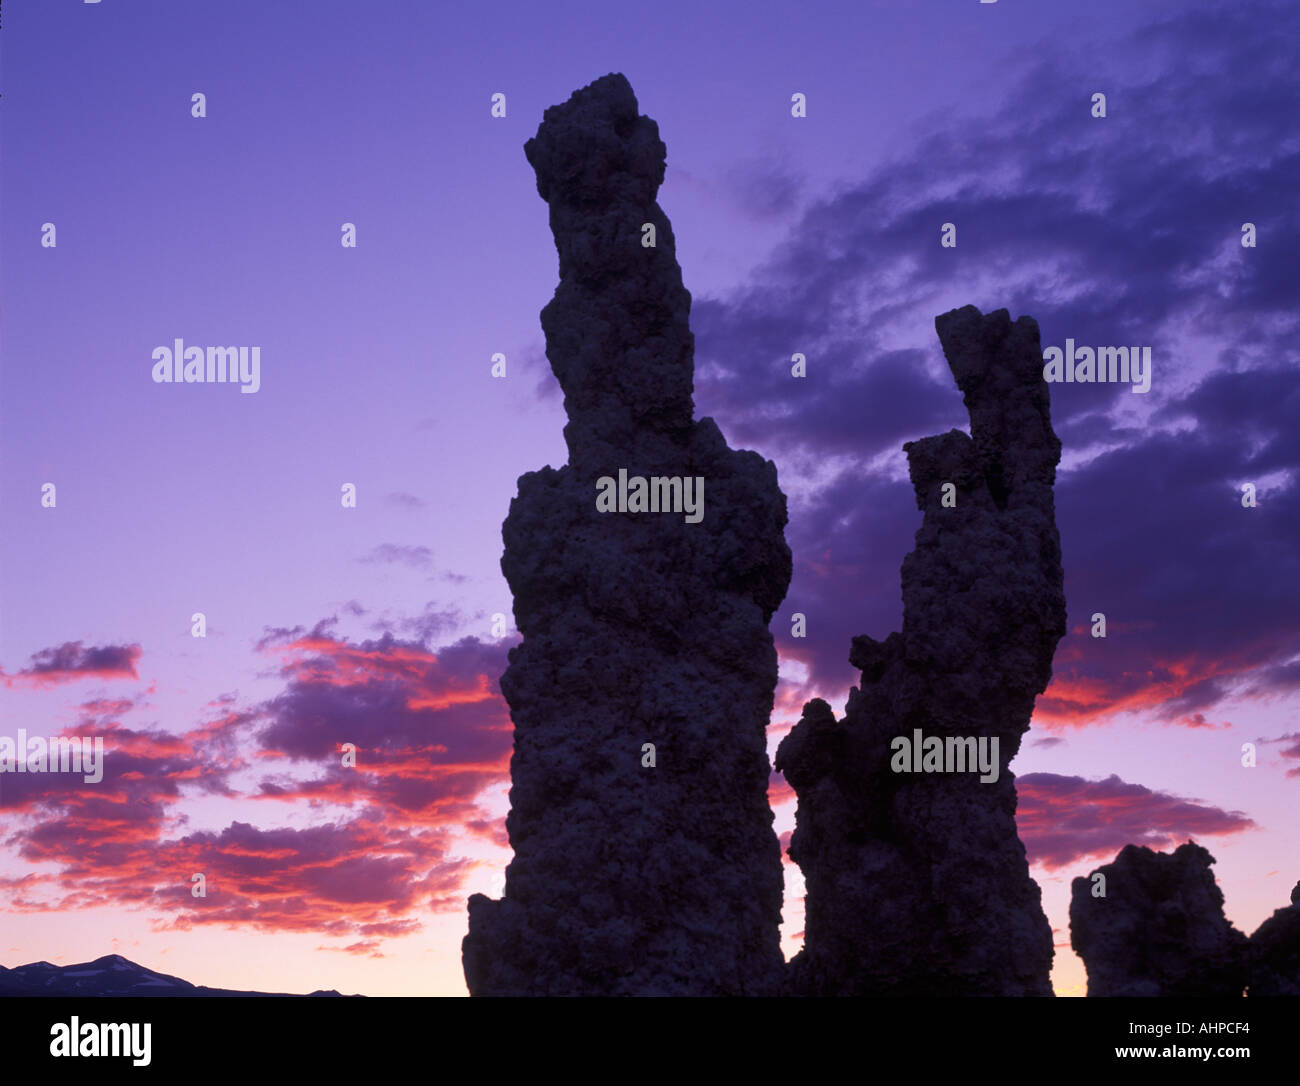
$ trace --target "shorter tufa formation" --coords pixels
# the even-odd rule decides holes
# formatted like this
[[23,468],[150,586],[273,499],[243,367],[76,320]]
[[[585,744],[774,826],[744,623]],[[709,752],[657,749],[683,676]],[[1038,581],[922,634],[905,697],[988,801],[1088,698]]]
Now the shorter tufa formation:
[[1133,845],[1125,846],[1113,862],[1073,881],[1070,920],[1072,946],[1088,968],[1088,996],[1241,996],[1247,988],[1251,997],[1300,994],[1300,887],[1292,892],[1292,906],[1278,910],[1248,939],[1225,918],[1223,896],[1210,869],[1215,859],[1205,848],[1190,841],[1168,854]]
[[1224,899],[1210,870],[1215,858],[1203,847],[1189,841],[1170,855],[1127,844],[1114,861],[1092,874],[1104,876],[1104,884],[1091,877],[1073,879],[1070,924],[1072,946],[1087,965],[1089,996],[1240,996],[1247,985],[1247,940],[1224,916]]
[[1291,892],[1291,905],[1275,911],[1250,937],[1251,958],[1250,997],[1277,996],[1300,996],[1300,882]]
[[806,888],[805,946],[790,965],[793,992],[812,995],[1051,995],[1052,937],[1016,826],[1014,776],[1007,768],[1027,730],[1036,697],[1049,683],[1055,646],[1066,630],[1063,578],[1052,491],[1061,446],[1051,427],[1038,326],[1029,316],[1012,322],[1006,309],[984,315],[970,305],[936,318],[936,331],[971,418],[971,435],[955,430],[904,445],[923,523],[902,568],[903,628],[882,642],[855,636],[848,660],[862,671],[862,687],[851,689],[844,719],[837,720],[827,702],[815,698],[777,751],[776,766],[798,794],[797,823],[789,853],[803,871]]

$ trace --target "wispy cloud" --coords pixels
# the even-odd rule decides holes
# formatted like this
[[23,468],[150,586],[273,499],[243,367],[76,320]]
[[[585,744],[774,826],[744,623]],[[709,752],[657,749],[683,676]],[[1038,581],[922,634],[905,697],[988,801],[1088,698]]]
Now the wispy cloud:
[[1114,774],[1102,781],[1040,772],[1017,776],[1017,827],[1031,863],[1055,870],[1087,858],[1112,856],[1129,843],[1160,849],[1175,845],[1188,838],[1234,834],[1255,828],[1255,823],[1239,811],[1229,811],[1125,781]]
[[139,679],[135,665],[142,655],[139,644],[95,646],[85,647],[81,641],[68,641],[56,647],[41,650],[32,655],[30,664],[13,675],[3,675],[7,686],[23,685],[42,686],[61,684],[84,679]]
[[421,545],[404,545],[389,543],[384,543],[377,546],[365,555],[358,559],[359,562],[371,564],[400,564],[416,569],[428,569],[433,563],[433,551],[429,547]]

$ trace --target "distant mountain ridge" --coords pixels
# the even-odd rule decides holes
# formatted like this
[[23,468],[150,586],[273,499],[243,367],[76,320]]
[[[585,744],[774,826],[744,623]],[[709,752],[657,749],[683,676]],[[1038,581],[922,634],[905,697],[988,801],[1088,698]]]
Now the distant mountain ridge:
[[[0,997],[133,997],[137,996],[200,997],[235,997],[288,996],[293,994],[219,989],[195,985],[180,978],[152,971],[119,955],[111,954],[86,963],[58,966],[42,961],[10,969],[0,966]],[[313,991],[310,996],[340,996],[339,991]]]

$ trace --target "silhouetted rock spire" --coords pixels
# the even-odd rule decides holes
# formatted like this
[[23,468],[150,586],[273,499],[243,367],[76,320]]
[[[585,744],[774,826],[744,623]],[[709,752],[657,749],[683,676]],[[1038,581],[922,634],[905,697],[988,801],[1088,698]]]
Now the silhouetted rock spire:
[[[773,464],[752,452],[731,451],[712,420],[693,421],[693,337],[670,224],[654,200],[665,170],[665,148],[622,75],[608,75],[550,109],[525,151],[547,204],[560,262],[560,285],[541,315],[548,357],[565,395],[569,464],[523,475],[505,523],[503,566],[521,639],[500,682],[515,724],[509,836],[514,851],[501,901],[473,895],[462,957],[471,994],[754,994],[774,991],[780,982],[781,858],[766,797],[769,769],[765,740],[777,675],[777,657],[767,624],[788,588],[792,559],[782,533],[788,516]],[[621,478],[699,480],[700,520],[677,512],[599,511],[601,481]]]
[[[1210,869],[1215,859],[1205,848],[1190,841],[1169,854],[1130,844],[1124,847],[1113,862],[1092,873],[1104,876],[1104,885],[1083,877],[1073,879],[1070,919],[1071,943],[1088,968],[1088,996],[1240,996],[1248,983],[1247,939],[1224,917],[1224,898]],[[1104,897],[1093,890],[1104,886]]]
[[1250,997],[1277,996],[1300,996],[1300,882],[1291,891],[1291,905],[1277,910],[1263,922],[1250,938],[1251,970],[1249,993]]
[[[1065,631],[1065,602],[1052,490],[1061,446],[1051,427],[1038,326],[1029,316],[1011,322],[1006,309],[984,315],[970,306],[937,317],[935,327],[971,418],[971,436],[956,430],[904,445],[923,522],[902,568],[903,628],[881,641],[855,636],[849,659],[862,673],[862,687],[851,689],[845,718],[838,721],[825,701],[813,700],[778,750],[776,765],[800,797],[790,854],[802,869],[807,889],[804,949],[790,965],[793,991],[809,994],[932,995],[1050,995],[1051,933],[1015,827],[1015,782],[1007,767],[1027,730],[1036,695],[1049,683],[1055,646]],[[936,742],[943,758],[927,764],[963,771],[924,771]],[[969,771],[982,755],[997,774]],[[907,739],[905,757],[894,741]]]

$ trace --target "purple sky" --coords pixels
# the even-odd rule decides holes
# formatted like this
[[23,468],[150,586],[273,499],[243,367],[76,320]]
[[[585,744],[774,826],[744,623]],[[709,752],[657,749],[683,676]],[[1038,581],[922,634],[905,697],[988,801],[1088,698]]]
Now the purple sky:
[[[1071,625],[1020,758],[1021,827],[1059,944],[1065,944],[1069,883],[1132,841],[1167,848],[1192,835],[1211,849],[1230,918],[1247,931],[1288,900],[1300,847],[1293,811],[1300,780],[1300,429],[1297,305],[1300,13],[1293,4],[1065,3],[791,5],[524,5],[104,3],[13,3],[5,10],[3,83],[0,638],[5,733],[106,735],[107,773],[98,786],[56,777],[0,779],[0,911],[6,912],[0,963],[81,961],[113,951],[196,982],[229,987],[426,994],[464,992],[458,955],[468,892],[500,893],[509,719],[494,686],[513,636],[494,637],[491,615],[510,612],[499,531],[520,473],[564,462],[563,413],[537,317],[556,286],[556,251],[522,146],[549,107],[607,71],[623,71],[669,148],[661,195],[694,304],[697,414],[776,462],[789,501],[796,576],[773,625],[783,662],[772,746],[815,693],[843,710],[851,635],[884,636],[901,621],[898,570],[918,523],[901,443],[967,423],[932,327],[935,314],[969,303],[1036,317],[1045,344],[1150,344],[1151,393],[1104,385],[1055,385],[1052,422],[1065,447],[1056,490]],[[190,345],[260,345],[261,387],[153,384],[151,351],[180,337]],[[798,946],[802,886],[787,868],[786,948]],[[1081,991],[1080,963],[1058,947],[1057,991]],[[777,830],[793,826],[793,804],[776,781]],[[356,771],[338,767],[341,742],[362,748]],[[196,870],[215,887],[203,902],[187,890]],[[1087,636],[1092,612],[1107,613],[1107,640]],[[792,612],[808,615],[808,639],[789,638]],[[788,376],[794,351],[808,356],[807,379]],[[943,222],[957,223],[957,249],[939,246]],[[808,117],[790,117],[791,93],[807,94]],[[357,224],[358,247],[340,247],[341,223]],[[1258,508],[1241,508],[1243,482],[1259,487]],[[1241,767],[1242,743],[1258,743],[1258,766]],[[206,613],[208,637],[189,636],[194,611]],[[357,508],[340,507],[341,484],[357,485]],[[507,379],[489,376],[494,352],[507,355]],[[1257,248],[1240,246],[1242,223],[1257,224]],[[192,93],[207,95],[207,117],[190,117]],[[489,116],[494,92],[507,94],[507,117]],[[1108,95],[1105,120],[1089,114],[1096,91]],[[45,482],[57,485],[57,508],[40,507]]]

